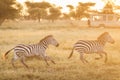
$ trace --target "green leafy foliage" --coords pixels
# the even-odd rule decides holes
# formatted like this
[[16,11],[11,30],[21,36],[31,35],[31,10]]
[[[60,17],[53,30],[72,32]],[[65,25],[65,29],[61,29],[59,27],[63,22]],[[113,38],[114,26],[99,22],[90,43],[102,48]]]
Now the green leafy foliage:
[[[90,7],[94,6],[96,4],[94,3],[89,2],[85,3],[80,2],[79,1],[78,6],[75,7],[71,5],[67,5],[67,6],[69,9],[69,14],[67,14],[71,17],[70,18],[78,19],[82,19],[84,17],[89,17],[90,9]],[[91,10],[91,12],[92,12],[92,11]]]
[[21,8],[20,4],[17,3],[16,0],[0,0],[0,24],[2,24],[3,23],[5,19],[14,19],[20,16],[20,11],[22,7]]
[[48,18],[48,19],[52,20],[54,23],[54,19],[55,20],[60,17],[61,13],[60,9],[62,8],[56,7],[58,8],[54,7],[51,7],[49,10],[50,15],[49,13]]
[[89,15],[89,11],[90,7],[95,5],[95,3],[89,3],[91,2],[85,3],[79,2],[77,7],[76,10],[76,19],[81,19],[83,17],[88,17]]
[[47,15],[47,10],[50,6],[51,8],[51,4],[47,2],[25,2],[26,6],[28,7],[28,11],[30,19],[38,19],[39,23],[41,19],[45,19]]

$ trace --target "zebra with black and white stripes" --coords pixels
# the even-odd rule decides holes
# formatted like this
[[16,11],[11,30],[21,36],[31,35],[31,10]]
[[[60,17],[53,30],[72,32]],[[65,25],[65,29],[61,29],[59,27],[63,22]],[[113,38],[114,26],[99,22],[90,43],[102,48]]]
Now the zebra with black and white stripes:
[[45,52],[48,47],[48,45],[53,45],[57,47],[58,45],[59,47],[59,43],[55,40],[57,39],[54,39],[52,35],[49,35],[47,36],[41,40],[40,41],[40,42],[36,44],[28,45],[20,44],[16,46],[10,50],[5,53],[3,57],[5,58],[8,53],[13,50],[14,50],[14,56],[11,61],[13,66],[13,68],[14,66],[15,68],[14,63],[17,59],[21,59],[20,60],[24,66],[28,68],[29,67],[25,64],[24,59],[28,57],[39,56],[37,57],[42,57],[45,61],[47,65],[49,65],[47,61],[48,60],[49,60],[53,63],[55,64],[55,63],[51,58],[47,56],[46,52]]
[[88,62],[84,57],[83,57],[85,53],[87,54],[96,53],[100,55],[100,57],[96,58],[97,60],[103,57],[103,53],[105,56],[105,63],[107,60],[107,54],[104,50],[104,45],[105,47],[106,42],[113,43],[115,42],[111,36],[110,36],[108,32],[104,32],[104,33],[100,35],[97,39],[98,40],[80,40],[74,44],[72,51],[68,58],[68,59],[71,58],[72,55],[74,50],[78,51],[80,54],[80,58],[83,63]]

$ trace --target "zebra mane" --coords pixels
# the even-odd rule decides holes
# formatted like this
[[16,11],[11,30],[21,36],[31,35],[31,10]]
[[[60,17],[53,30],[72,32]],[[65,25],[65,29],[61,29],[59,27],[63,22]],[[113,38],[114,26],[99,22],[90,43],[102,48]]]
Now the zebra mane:
[[105,32],[101,34],[97,39],[98,40],[102,40],[106,37],[104,36],[110,34],[107,32]]
[[50,37],[53,37],[53,35],[49,35],[47,36],[42,39],[41,39],[39,43],[45,40]]

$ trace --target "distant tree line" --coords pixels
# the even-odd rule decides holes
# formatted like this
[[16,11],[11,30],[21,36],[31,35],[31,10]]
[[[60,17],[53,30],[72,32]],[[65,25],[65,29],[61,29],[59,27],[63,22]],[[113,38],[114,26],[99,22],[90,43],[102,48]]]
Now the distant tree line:
[[30,19],[36,20],[36,18],[39,22],[43,19],[47,19],[53,21],[59,18],[61,14],[61,9],[60,11],[61,7],[56,7],[56,6],[51,4],[47,2],[33,2],[35,3],[31,2],[25,2],[26,5],[28,9],[28,11],[26,11],[30,14],[27,16],[29,20]]
[[58,19],[67,19],[82,20],[80,19],[87,17],[85,18],[89,18],[90,13],[91,14],[98,13],[110,14],[114,14],[115,13],[113,9],[113,8],[120,9],[120,6],[115,7],[111,4],[109,0],[108,1],[104,7],[101,11],[92,10],[91,7],[95,6],[95,3],[89,2],[84,3],[80,2],[77,3],[79,4],[75,7],[71,5],[67,5],[65,6],[69,8],[69,13],[62,13],[61,11],[62,7],[58,6],[57,6],[54,4],[52,4],[48,2],[42,1],[44,2],[25,2],[25,4],[27,7],[28,8],[27,11],[29,15],[21,15],[23,7],[22,5],[15,0],[0,0],[0,25],[7,19],[11,19],[13,20],[17,18],[24,17],[24,19],[31,20],[39,20],[37,21],[41,22],[41,20],[45,19],[50,21],[53,22]]
[[0,0],[0,25],[7,19],[12,19],[12,20],[19,17],[22,9],[22,7],[18,2],[17,4],[16,0]]

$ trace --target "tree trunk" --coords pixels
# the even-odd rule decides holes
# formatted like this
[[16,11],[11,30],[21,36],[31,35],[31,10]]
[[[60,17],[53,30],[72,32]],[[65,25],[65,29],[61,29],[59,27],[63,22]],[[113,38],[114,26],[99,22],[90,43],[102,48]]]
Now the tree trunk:
[[41,22],[41,20],[42,19],[38,18],[38,22]]
[[38,17],[38,22],[41,22],[41,17],[39,13],[38,15],[37,19]]

